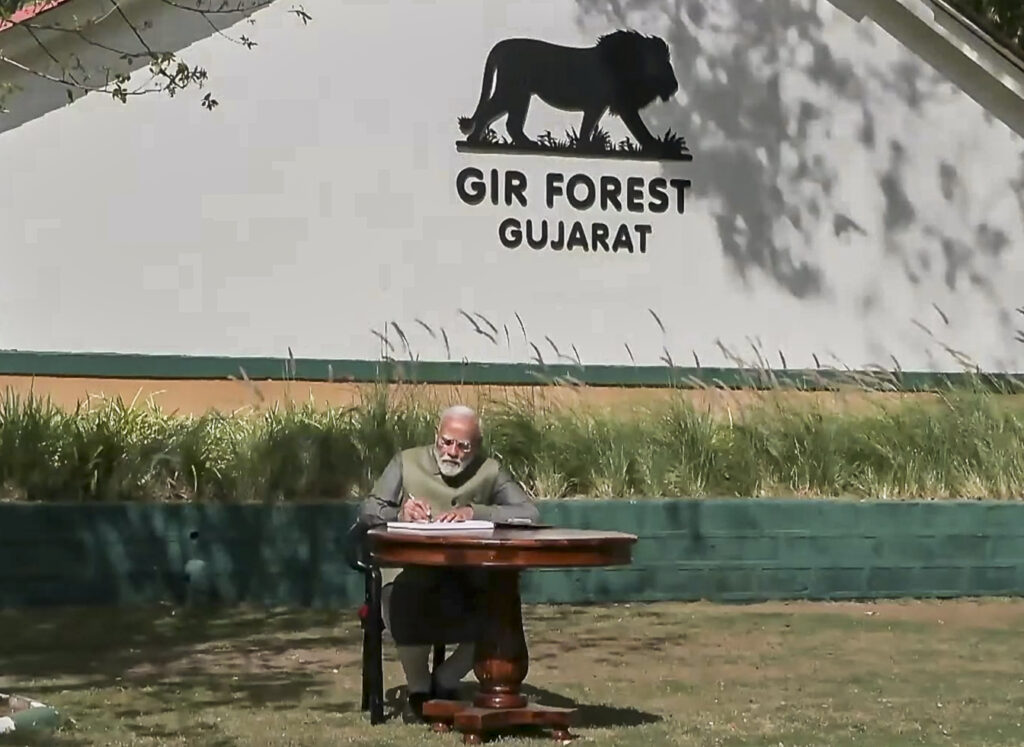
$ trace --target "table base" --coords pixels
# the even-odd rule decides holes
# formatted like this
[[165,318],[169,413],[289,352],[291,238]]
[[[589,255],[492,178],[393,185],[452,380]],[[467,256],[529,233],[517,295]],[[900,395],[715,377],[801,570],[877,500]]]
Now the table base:
[[575,709],[559,708],[528,704],[521,707],[496,709],[476,707],[472,701],[431,700],[424,703],[423,710],[424,718],[432,724],[434,731],[447,732],[454,728],[463,733],[463,744],[481,744],[487,732],[515,726],[535,726],[550,727],[552,739],[565,744],[576,737],[569,732],[570,722],[576,713]]

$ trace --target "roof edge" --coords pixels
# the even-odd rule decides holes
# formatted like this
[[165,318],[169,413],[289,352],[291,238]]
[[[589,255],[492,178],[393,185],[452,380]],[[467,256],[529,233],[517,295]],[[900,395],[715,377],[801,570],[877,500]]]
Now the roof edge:
[[988,47],[1018,71],[1024,74],[1024,51],[1016,50],[995,31],[981,18],[975,14],[959,7],[949,0],[926,0],[930,5],[949,17],[971,34],[979,38]]
[[39,0],[38,2],[32,3],[21,8],[15,12],[8,18],[0,18],[0,32],[2,32],[70,1],[71,0]]
[[[1024,98],[1024,60],[1009,47],[956,8],[952,0],[828,0],[857,23],[869,19],[934,66],[944,70],[953,82],[984,106],[1009,125],[1024,138],[1024,119],[1020,115],[1020,100]],[[934,47],[926,43],[924,30],[942,42]],[[979,72],[996,84],[990,90],[982,86]],[[948,51],[940,49],[948,44]]]

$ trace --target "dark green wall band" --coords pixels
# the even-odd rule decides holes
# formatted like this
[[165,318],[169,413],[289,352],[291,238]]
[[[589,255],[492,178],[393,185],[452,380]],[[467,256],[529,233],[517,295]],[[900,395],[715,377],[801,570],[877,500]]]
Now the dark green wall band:
[[[866,502],[819,500],[653,500],[542,501],[542,519],[560,526],[627,531],[639,535],[632,566],[606,569],[532,570],[524,573],[523,592],[526,602],[575,603],[674,600],[756,601],[774,599],[861,599],[891,597],[946,597],[1024,594],[1024,505],[995,502]],[[362,600],[362,578],[344,564],[344,536],[358,509],[352,502],[314,504],[261,505],[185,504],[0,504],[0,607],[66,604],[139,604],[163,601],[186,602],[197,587],[186,580],[187,568],[222,601],[354,609]]]
[[346,360],[85,353],[0,351],[0,375],[152,379],[198,379],[211,380],[246,377],[252,380],[345,381],[368,383],[381,381],[435,384],[531,385],[557,382],[592,386],[757,389],[785,386],[810,390],[820,390],[853,385],[884,390],[931,391],[974,384],[1001,391],[1021,391],[1024,375],[1013,373],[981,374],[914,372],[858,372],[835,370],[708,368],[693,367],[487,363],[427,361]]

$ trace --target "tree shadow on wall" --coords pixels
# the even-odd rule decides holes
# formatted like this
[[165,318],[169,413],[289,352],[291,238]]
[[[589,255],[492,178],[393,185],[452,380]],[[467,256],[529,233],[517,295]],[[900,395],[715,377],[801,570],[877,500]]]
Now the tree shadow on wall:
[[[703,0],[577,0],[586,22],[590,16],[604,17],[611,25],[629,27],[641,17],[654,16],[667,23],[664,32],[685,103],[664,111],[659,117],[645,111],[654,132],[671,126],[685,136],[694,154],[693,196],[717,201],[714,217],[723,250],[744,279],[751,268],[759,268],[797,298],[819,295],[825,286],[821,269],[813,259],[800,258],[772,239],[775,222],[793,209],[778,183],[781,157],[780,146],[786,137],[779,85],[778,12],[783,3],[708,3]],[[786,1],[788,24],[804,37],[814,37],[818,20],[814,13],[798,9]],[[800,168],[810,173],[811,164],[801,164]]]
[[[709,206],[725,256],[741,279],[748,283],[754,274],[763,274],[793,297],[804,299],[830,295],[824,264],[826,253],[846,236],[868,236],[870,215],[856,215],[837,193],[837,182],[854,159],[876,158],[885,165],[874,170],[885,211],[879,226],[887,253],[900,255],[910,283],[920,271],[920,239],[931,240],[926,270],[950,287],[965,279],[982,292],[1000,270],[998,263],[976,255],[1006,245],[1003,229],[986,224],[981,206],[963,212],[965,225],[952,232],[945,226],[929,225],[915,205],[900,157],[922,132],[881,133],[875,117],[888,100],[919,113],[926,105],[955,95],[951,83],[983,105],[988,115],[1001,119],[1012,130],[1024,134],[1024,117],[1017,97],[952,47],[945,53],[932,30],[900,4],[875,0],[780,0],[741,3],[723,0],[577,0],[582,28],[635,27],[666,38],[680,85],[679,99],[657,113],[643,112],[653,131],[671,128],[685,136],[693,152],[693,195]],[[848,38],[869,46],[884,42],[876,24],[910,50],[891,63],[839,58],[834,38],[825,39],[825,20],[838,12],[851,17]],[[1019,180],[998,187],[1017,190],[1024,213],[1024,158]],[[865,307],[881,292],[880,280],[861,297]],[[948,167],[936,180],[955,174]],[[873,22],[853,25],[864,17]]]

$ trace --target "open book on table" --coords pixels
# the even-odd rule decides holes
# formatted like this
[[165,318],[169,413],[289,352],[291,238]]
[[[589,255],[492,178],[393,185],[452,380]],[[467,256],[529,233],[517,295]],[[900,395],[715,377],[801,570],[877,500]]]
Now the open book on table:
[[480,520],[469,520],[458,522],[405,522],[395,521],[386,523],[388,530],[429,532],[434,531],[482,531],[491,530],[495,527],[493,522]]

